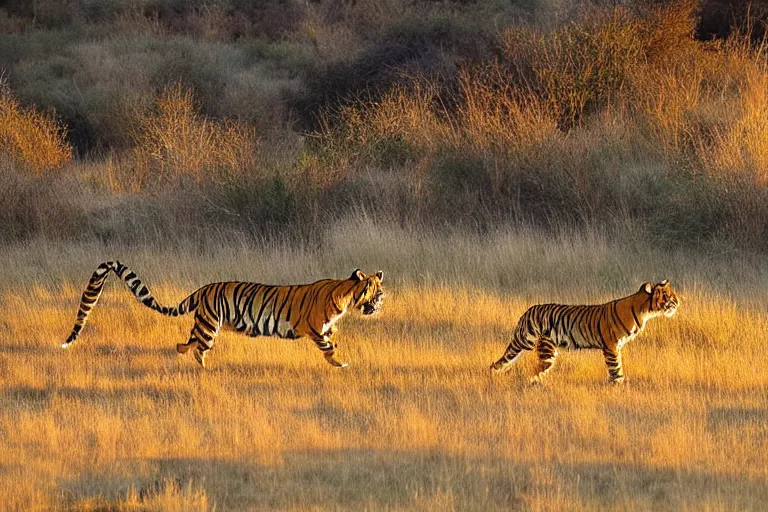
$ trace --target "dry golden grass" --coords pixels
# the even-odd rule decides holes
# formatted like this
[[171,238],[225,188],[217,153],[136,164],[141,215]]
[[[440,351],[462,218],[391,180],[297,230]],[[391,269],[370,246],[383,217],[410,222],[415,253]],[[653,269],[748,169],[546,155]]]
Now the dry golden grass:
[[[549,510],[759,510],[768,498],[768,384],[765,312],[768,266],[743,256],[715,262],[704,256],[663,253],[648,247],[618,247],[593,234],[552,239],[525,232],[495,233],[482,240],[459,234],[440,236],[357,222],[337,226],[324,249],[312,253],[279,245],[256,247],[229,244],[202,254],[39,242],[2,249],[5,265],[0,271],[4,339],[0,349],[0,510]],[[121,283],[109,286],[79,341],[66,353],[58,348],[71,327],[82,287],[98,262],[118,255],[136,269],[162,303],[174,303],[199,284],[226,278],[285,283],[346,274],[351,268],[384,269],[388,295],[381,315],[368,320],[355,313],[342,320],[338,343],[349,368],[339,371],[328,366],[310,342],[222,335],[209,359],[210,369],[202,372],[190,357],[176,356],[173,344],[186,338],[192,318],[167,319],[138,304]],[[530,303],[549,301],[595,302],[630,293],[645,279],[670,278],[684,297],[678,317],[652,321],[643,335],[625,348],[626,387],[609,387],[602,357],[594,352],[564,352],[543,387],[527,385],[534,359],[528,354],[511,374],[491,379],[487,366],[502,353],[515,321]]]

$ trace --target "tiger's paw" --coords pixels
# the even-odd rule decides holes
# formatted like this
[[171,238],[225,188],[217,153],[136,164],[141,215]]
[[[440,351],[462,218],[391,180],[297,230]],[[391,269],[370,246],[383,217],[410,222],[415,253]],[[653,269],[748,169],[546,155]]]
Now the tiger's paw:
[[187,344],[180,343],[176,345],[176,350],[178,354],[186,354],[190,349],[194,347],[195,343]]
[[66,350],[71,344],[70,342],[66,342],[61,345],[61,349]]
[[333,354],[327,355],[328,354],[324,355],[324,356],[327,362],[333,366],[336,367],[341,368],[346,367],[349,365],[346,363],[344,363],[337,360],[333,357]]
[[490,366],[490,370],[491,374],[502,374],[508,372],[512,367],[512,363],[506,363],[506,364],[502,361],[497,361]]
[[205,360],[206,356],[206,351],[200,350],[202,349],[197,348],[194,352],[194,356],[196,360],[201,366],[201,367],[206,368]]
[[619,386],[625,384],[626,380],[624,376],[623,376],[610,380],[610,384],[615,386]]

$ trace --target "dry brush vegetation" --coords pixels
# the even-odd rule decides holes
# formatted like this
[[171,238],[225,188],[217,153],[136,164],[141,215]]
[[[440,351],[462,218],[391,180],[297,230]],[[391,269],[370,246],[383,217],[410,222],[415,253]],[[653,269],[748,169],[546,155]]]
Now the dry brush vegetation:
[[[339,1],[135,0],[9,1],[0,8],[0,229],[2,328],[0,359],[0,509],[6,510],[552,510],[758,510],[768,499],[768,374],[765,370],[768,208],[768,55],[762,32],[768,8],[761,2],[727,8],[722,0],[659,2]],[[309,342],[222,335],[204,371],[172,350],[188,333],[191,319],[166,319],[139,305],[120,284],[109,289],[71,353],[57,349],[71,328],[82,287],[98,263],[116,257],[133,266],[163,304],[175,302],[200,285],[225,278],[291,284],[383,268],[388,295],[382,316],[368,320],[352,315],[341,322],[340,351],[350,368],[333,371]],[[532,356],[509,375],[491,379],[487,366],[501,354],[519,315],[534,302],[601,302],[633,292],[643,281],[670,278],[684,299],[677,318],[656,320],[624,350],[629,386],[610,388],[600,353],[562,353],[544,387],[529,387]]]
[[[11,1],[0,47],[5,103],[24,106],[4,125],[1,191],[23,197],[41,184],[22,169],[39,167],[33,156],[57,167],[43,181],[60,192],[37,202],[57,214],[57,230],[48,230],[31,219],[24,202],[12,201],[3,208],[8,240],[52,234],[66,239],[84,234],[111,241],[195,236],[190,224],[240,232],[251,238],[288,229],[311,239],[316,226],[359,209],[390,219],[482,229],[522,221],[546,230],[553,225],[596,226],[632,225],[660,242],[701,247],[720,240],[751,251],[765,251],[768,148],[766,140],[766,47],[760,36],[766,11],[759,2],[735,21],[728,37],[710,40],[705,21],[717,18],[717,2],[564,2],[560,7],[534,2],[526,8],[489,0],[475,3],[449,2],[267,2],[251,9],[233,0],[177,4],[170,2],[74,2],[58,9],[53,2],[37,2],[36,17]],[[23,155],[12,143],[44,120],[48,123],[38,136],[62,139]]]

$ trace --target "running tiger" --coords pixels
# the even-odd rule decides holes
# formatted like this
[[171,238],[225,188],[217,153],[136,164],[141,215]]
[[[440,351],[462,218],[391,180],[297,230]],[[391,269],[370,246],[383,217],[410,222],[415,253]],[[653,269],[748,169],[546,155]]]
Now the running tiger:
[[350,309],[359,309],[365,316],[375,313],[381,304],[384,295],[381,285],[383,274],[380,270],[370,277],[356,269],[349,279],[324,279],[311,284],[278,286],[246,282],[224,282],[208,284],[195,291],[175,307],[160,306],[148,289],[131,269],[118,261],[102,263],[93,274],[82,296],[74,328],[61,348],[66,349],[75,341],[82,330],[90,312],[100,297],[107,277],[111,271],[121,278],[142,304],[166,316],[178,316],[195,311],[195,321],[188,342],[176,344],[178,354],[184,354],[193,349],[195,358],[201,366],[205,367],[205,358],[221,328],[226,327],[250,336],[277,336],[290,339],[309,337],[322,352],[327,362],[336,367],[348,366],[334,358],[335,346],[331,341],[336,322]]
[[671,318],[676,312],[680,302],[676,293],[668,281],[665,280],[655,285],[647,281],[632,295],[602,305],[570,305],[548,304],[531,306],[521,317],[514,332],[512,341],[501,358],[490,366],[493,373],[507,372],[522,350],[536,350],[539,359],[538,372],[530,381],[538,383],[551,368],[558,353],[557,347],[582,349],[587,348],[602,349],[611,382],[618,384],[624,381],[621,354],[622,347],[641,332],[649,319],[663,315]]

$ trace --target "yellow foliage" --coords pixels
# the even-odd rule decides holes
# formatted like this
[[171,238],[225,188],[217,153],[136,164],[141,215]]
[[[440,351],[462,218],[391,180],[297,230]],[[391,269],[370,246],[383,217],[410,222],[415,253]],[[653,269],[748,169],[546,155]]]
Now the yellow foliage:
[[25,108],[13,97],[4,83],[0,80],[0,152],[9,155],[13,160],[38,174],[58,168],[72,160],[72,150],[66,139],[66,129],[53,116],[40,112],[33,107]]
[[257,138],[253,128],[231,120],[215,121],[201,115],[194,101],[192,91],[179,84],[164,90],[156,102],[155,109],[148,113],[139,113],[139,128],[134,134],[135,152],[138,174],[134,178],[139,189],[150,183],[153,176],[162,180],[172,180],[185,175],[198,182],[209,180],[214,181],[240,174],[254,166],[257,153]]

